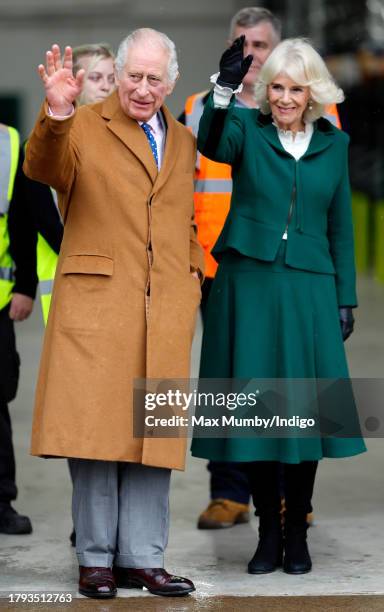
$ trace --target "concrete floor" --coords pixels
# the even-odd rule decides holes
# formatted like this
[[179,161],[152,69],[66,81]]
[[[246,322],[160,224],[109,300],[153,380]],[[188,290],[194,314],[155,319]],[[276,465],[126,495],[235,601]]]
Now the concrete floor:
[[[169,570],[194,580],[198,592],[187,600],[167,601],[152,597],[145,591],[119,591],[119,598],[125,598],[129,610],[142,610],[141,601],[147,610],[195,610],[199,609],[246,610],[342,610],[384,610],[383,597],[348,600],[349,595],[384,595],[383,509],[384,503],[384,448],[382,439],[371,439],[367,441],[369,452],[355,458],[323,461],[319,469],[314,501],[316,522],[308,535],[314,566],[310,575],[288,576],[280,571],[264,576],[249,576],[244,569],[257,544],[256,518],[249,524],[218,531],[198,531],[195,527],[197,517],[208,501],[208,477],[203,460],[189,458],[186,473],[174,472],[171,500],[172,521],[167,563]],[[0,536],[0,607],[13,609],[17,606],[7,603],[7,594],[21,592],[70,593],[77,598],[77,561],[68,539],[71,528],[70,507],[70,482],[65,461],[33,458],[28,455],[34,384],[38,365],[42,328],[38,306],[30,320],[17,326],[18,346],[22,361],[22,373],[18,397],[11,406],[17,462],[19,494],[15,507],[32,518],[34,533],[28,536]],[[359,281],[360,308],[356,312],[356,330],[347,345],[351,374],[355,377],[382,377],[384,361],[384,328],[381,321],[384,308],[384,288],[366,277]],[[201,330],[199,325],[194,342],[193,376],[197,375]],[[109,610],[120,606],[120,600],[101,604],[91,600],[87,609]],[[76,609],[85,609],[85,598],[78,598]],[[341,596],[335,601],[321,596]],[[24,609],[44,609],[31,605]],[[317,596],[322,598],[309,599],[304,596]]]

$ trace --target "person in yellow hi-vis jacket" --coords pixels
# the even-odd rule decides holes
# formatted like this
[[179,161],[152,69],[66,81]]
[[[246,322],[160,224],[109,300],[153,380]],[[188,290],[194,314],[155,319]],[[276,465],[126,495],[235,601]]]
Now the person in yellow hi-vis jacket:
[[[8,405],[16,396],[18,384],[20,362],[15,343],[14,322],[25,320],[32,312],[37,283],[36,270],[36,234],[32,231],[28,207],[24,205],[30,194],[28,183],[22,171],[23,155],[18,131],[12,127],[0,124],[0,533],[14,535],[29,534],[33,531],[30,519],[17,513],[11,504],[17,498],[17,491],[15,469],[15,457],[13,445],[11,420]],[[19,208],[24,212],[21,219],[16,215]]]
[[[210,253],[220,234],[229,210],[232,188],[231,169],[229,165],[213,161],[198,152],[195,176],[195,216],[198,229],[198,238],[205,251],[206,277],[202,289],[201,309],[204,321],[207,301],[217,268],[217,263]],[[279,19],[267,9],[259,7],[246,7],[237,12],[231,19],[228,44],[241,35],[245,36],[244,55],[253,54],[253,62],[243,81],[243,88],[236,96],[236,106],[240,108],[257,108],[254,96],[254,86],[262,66],[280,40],[282,27]],[[199,515],[198,524],[199,529],[215,529],[229,527],[249,521],[249,500],[250,496],[248,480],[241,463],[209,461],[208,468],[211,474],[210,483],[210,494],[211,500],[207,508]],[[210,92],[205,91],[189,96],[185,104],[184,112],[179,118],[197,137],[198,125]],[[336,105],[326,107],[325,117],[335,125],[341,128]],[[313,510],[308,507],[308,515]]]

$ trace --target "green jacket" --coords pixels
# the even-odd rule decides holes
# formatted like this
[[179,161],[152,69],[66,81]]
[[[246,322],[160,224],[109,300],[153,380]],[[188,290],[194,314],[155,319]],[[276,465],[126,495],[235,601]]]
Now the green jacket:
[[286,262],[291,267],[315,272],[335,275],[338,304],[342,306],[356,306],[354,251],[350,188],[348,170],[348,136],[322,117],[314,125],[314,132],[306,153],[297,161],[282,146],[270,115],[263,115],[257,110],[235,108],[233,98],[228,109],[214,109],[211,95],[206,104],[199,128],[198,147],[202,154],[215,161],[232,165],[233,188],[230,211],[221,234],[212,252],[217,261],[225,250],[234,249],[246,256],[268,261],[275,259],[285,229],[288,222],[288,235]]

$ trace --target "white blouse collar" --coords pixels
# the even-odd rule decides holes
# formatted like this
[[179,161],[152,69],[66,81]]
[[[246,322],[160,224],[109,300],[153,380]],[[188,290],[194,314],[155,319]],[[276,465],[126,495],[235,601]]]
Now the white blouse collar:
[[305,122],[305,129],[301,131],[295,133],[295,138],[294,133],[290,130],[285,130],[279,127],[273,120],[273,124],[276,128],[279,135],[286,140],[290,140],[293,142],[307,141],[313,134],[313,123],[309,122]]

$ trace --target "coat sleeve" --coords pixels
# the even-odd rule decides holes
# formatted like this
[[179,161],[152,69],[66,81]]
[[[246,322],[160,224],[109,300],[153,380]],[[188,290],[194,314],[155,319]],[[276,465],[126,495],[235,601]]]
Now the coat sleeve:
[[339,306],[357,307],[356,286],[356,278],[354,252],[354,242],[353,225],[351,203],[351,196],[348,166],[348,136],[343,133],[343,139],[345,143],[340,154],[343,156],[343,163],[342,174],[336,190],[329,210],[328,219],[328,236],[330,247],[330,251],[336,273],[336,282],[337,298]]
[[235,100],[233,95],[229,107],[225,109],[219,108],[215,108],[213,102],[213,92],[211,92],[205,105],[204,110],[199,126],[197,146],[200,152],[205,156],[214,161],[230,164],[233,164],[241,154],[243,146],[244,136],[244,126],[239,114],[235,111]]
[[61,193],[69,193],[75,178],[78,155],[73,127],[77,113],[63,120],[57,120],[48,115],[48,103],[44,102],[34,128],[28,140],[24,165],[24,173],[32,179],[49,185]]

